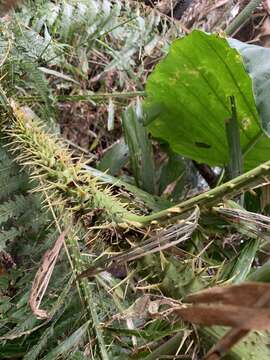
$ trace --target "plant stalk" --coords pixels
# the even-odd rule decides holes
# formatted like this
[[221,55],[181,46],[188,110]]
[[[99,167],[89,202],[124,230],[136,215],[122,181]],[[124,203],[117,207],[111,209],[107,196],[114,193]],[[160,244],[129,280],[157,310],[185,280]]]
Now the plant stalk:
[[237,16],[229,25],[226,29],[225,31],[227,35],[231,36],[232,35],[247,21],[256,8],[260,5],[261,1],[262,0],[251,0],[248,4]]
[[20,150],[19,160],[22,164],[26,163],[35,170],[36,176],[47,178],[47,185],[61,194],[69,200],[71,199],[74,207],[78,206],[87,210],[92,211],[96,209],[104,209],[104,216],[110,221],[127,226],[141,227],[158,220],[164,220],[172,222],[180,215],[192,209],[196,206],[209,208],[226,198],[232,198],[265,181],[265,177],[270,177],[270,160],[261,165],[231,180],[208,191],[191,198],[169,208],[147,215],[139,215],[127,209],[125,204],[113,197],[108,188],[101,188],[99,178],[92,176],[83,170],[83,164],[74,165],[69,153],[62,147],[60,141],[45,132],[42,128],[41,123],[31,118],[26,109],[13,105],[10,111],[13,118],[14,127],[8,131],[8,135],[13,139],[13,150]]
[[170,208],[151,214],[147,216],[138,216],[136,220],[144,223],[148,223],[152,221],[167,217],[168,219],[188,211],[192,209],[196,205],[200,207],[211,207],[219,201],[222,201],[224,197],[228,199],[234,197],[258,185],[263,181],[265,181],[265,177],[270,177],[270,160],[261,165],[215,188],[191,198],[180,203]]

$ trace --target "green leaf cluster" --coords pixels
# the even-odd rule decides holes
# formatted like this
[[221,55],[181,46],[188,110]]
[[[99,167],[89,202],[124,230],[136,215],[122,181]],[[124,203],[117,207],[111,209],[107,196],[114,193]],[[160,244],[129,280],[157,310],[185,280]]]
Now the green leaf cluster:
[[[20,357],[26,359],[80,359],[90,356],[95,359],[151,359],[181,351],[186,354],[197,340],[191,328],[174,318],[155,319],[149,315],[147,307],[136,311],[136,299],[145,295],[153,298],[170,297],[178,300],[191,292],[217,284],[245,281],[250,275],[255,261],[259,261],[263,241],[254,237],[253,228],[263,237],[264,233],[254,225],[250,228],[244,218],[238,225],[209,212],[209,206],[232,194],[236,186],[253,183],[260,175],[269,173],[269,166],[259,167],[250,175],[216,187],[213,192],[199,195],[201,210],[200,226],[185,243],[155,254],[143,253],[144,258],[125,264],[111,262],[106,270],[88,279],[76,280],[77,275],[90,266],[98,271],[98,261],[119,252],[123,255],[139,242],[138,248],[145,249],[144,244],[162,229],[170,232],[172,223],[181,225],[185,220],[180,213],[184,203],[174,204],[191,195],[190,190],[199,184],[190,158],[213,165],[226,166],[230,160],[224,122],[232,115],[229,99],[235,98],[245,170],[262,163],[269,152],[269,142],[261,126],[252,91],[252,84],[239,53],[228,46],[227,40],[217,36],[196,32],[185,38],[174,42],[168,55],[157,67],[147,82],[146,114],[150,130],[157,140],[152,142],[142,122],[146,119],[138,101],[127,108],[122,117],[123,138],[109,147],[99,164],[99,170],[110,170],[111,176],[88,166],[71,153],[58,133],[56,102],[91,100],[91,106],[109,100],[109,107],[117,106],[108,116],[108,128],[112,131],[113,116],[127,103],[131,88],[141,91],[148,56],[153,54],[158,43],[166,44],[167,40],[161,37],[169,25],[154,14],[145,14],[127,2],[76,1],[32,2],[16,11],[8,27],[0,22],[2,47],[1,115],[4,123],[1,129],[0,164],[0,250],[12,255],[17,266],[0,277],[0,358]],[[31,284],[45,252],[51,248],[64,228],[68,232],[41,305],[51,315],[45,320],[36,319],[28,304]],[[259,344],[261,359],[268,359],[267,338],[260,335],[248,340],[248,346],[235,348],[230,357],[252,359],[252,340]],[[118,92],[106,94],[106,83],[103,79],[107,72],[116,72]],[[241,236],[239,243],[227,246],[223,240],[232,235]],[[216,333],[202,329],[202,339],[210,335],[209,345],[216,340]],[[92,93],[91,78],[98,77],[99,89]],[[127,88],[125,100],[118,94]]]
[[229,162],[229,152],[225,129],[225,124],[232,115],[230,103],[230,97],[235,97],[237,119],[240,132],[240,138],[243,157],[244,169],[249,170],[268,160],[270,149],[270,142],[267,135],[263,132],[253,93],[252,81],[245,69],[245,65],[242,58],[236,50],[230,47],[226,39],[214,34],[210,35],[199,31],[194,31],[189,36],[175,41],[172,45],[169,54],[157,66],[154,72],[149,76],[146,87],[147,95],[145,106],[148,117],[147,121],[149,129],[154,136],[166,140],[174,151],[191,159],[214,166],[226,166]]

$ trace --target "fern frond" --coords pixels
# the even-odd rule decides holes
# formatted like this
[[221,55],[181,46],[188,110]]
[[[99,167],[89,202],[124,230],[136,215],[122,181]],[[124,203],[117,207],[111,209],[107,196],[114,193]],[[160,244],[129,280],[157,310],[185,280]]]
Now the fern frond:
[[[46,200],[55,217],[57,225],[60,229],[70,227],[76,214],[91,212],[96,209],[103,208],[102,216],[99,221],[112,223],[125,222],[131,221],[125,216],[136,216],[127,210],[121,202],[110,194],[108,189],[102,189],[97,180],[85,171],[81,163],[74,164],[70,154],[56,137],[45,132],[41,122],[24,108],[20,108],[14,103],[12,103],[13,115],[12,126],[6,128],[5,132],[10,140],[9,148],[17,157],[17,161],[23,166],[35,173],[35,180],[40,182],[40,188],[43,194],[46,194]],[[109,359],[105,345],[103,332],[99,327],[100,322],[97,310],[93,300],[93,289],[86,279],[81,279],[78,288],[81,297],[84,311],[88,314],[88,332],[97,337],[100,352],[104,360]],[[85,262],[81,255],[77,232],[82,227],[77,221],[67,235],[67,254],[75,277],[85,269]],[[51,203],[56,200],[57,206]],[[53,193],[54,199],[49,198]],[[57,218],[62,219],[58,222]]]
[[12,227],[13,228],[11,228],[7,230],[4,229],[0,230],[0,251],[5,250],[6,246],[6,242],[14,240],[14,239],[21,234],[20,230]]
[[27,179],[27,176],[25,174],[14,177],[1,177],[0,180],[0,199],[4,199],[5,198],[11,194],[17,192],[18,190],[22,190],[26,191],[29,186]]
[[7,222],[8,219],[12,218],[16,219],[22,214],[28,210],[32,200],[32,197],[21,195],[16,195],[14,199],[15,200],[9,200],[5,202],[0,205],[0,225],[6,222]]
[[13,25],[13,31],[16,36],[16,43],[14,44],[16,52],[20,55],[20,59],[26,58],[34,62],[41,61],[39,60],[44,60],[48,61],[51,58],[55,58],[56,54],[51,43],[50,45],[51,40],[50,38],[46,38],[40,35],[39,33],[32,29],[28,29],[23,26],[20,26],[16,23],[11,25]]
[[44,118],[47,118],[48,123],[50,124],[54,123],[54,116],[55,118],[53,103],[53,96],[50,88],[48,82],[36,63],[29,60],[24,60],[21,64],[21,69],[26,72],[26,75],[29,79],[27,83],[28,87],[32,82],[32,86],[35,92],[38,94],[45,105],[44,109],[45,111]]
[[45,230],[49,223],[49,214],[42,210],[41,199],[40,194],[33,194],[28,192],[33,188],[34,183],[31,184],[29,176],[25,171],[23,171],[8,152],[5,146],[6,142],[0,141],[0,198],[1,202],[0,207],[0,246],[1,250],[5,250],[7,240],[9,243],[9,247],[12,248],[13,244],[18,237],[24,236],[27,238],[31,238],[35,234],[41,232],[48,233]]
[[60,344],[55,348],[48,354],[42,359],[46,360],[55,359],[59,357],[60,356],[66,358],[66,356],[71,350],[72,349],[78,347],[80,342],[86,337],[88,329],[90,324],[90,320],[89,320],[82,325],[73,333]]

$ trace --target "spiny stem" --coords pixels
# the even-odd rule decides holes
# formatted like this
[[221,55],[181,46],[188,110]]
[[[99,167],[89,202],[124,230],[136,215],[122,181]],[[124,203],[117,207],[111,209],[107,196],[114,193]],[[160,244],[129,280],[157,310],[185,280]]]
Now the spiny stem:
[[[45,132],[41,122],[30,113],[28,109],[19,107],[14,101],[11,105],[13,127],[5,130],[11,140],[9,143],[11,150],[18,152],[17,160],[24,166],[28,166],[31,170],[37,180],[42,180],[43,183],[40,190],[50,189],[51,192],[55,191],[59,200],[60,198],[67,208],[87,212],[99,209],[103,209],[100,217],[105,221],[119,223],[134,222],[133,216],[138,217],[126,209],[126,205],[111,194],[109,188],[102,188],[98,178],[90,175],[84,168],[84,164],[80,162],[74,165],[70,154],[63,146],[59,139],[52,135]],[[134,226],[139,225],[134,223]]]
[[187,200],[167,209],[148,215],[139,215],[127,210],[124,204],[109,193],[108,189],[102,189],[97,178],[82,170],[83,164],[74,165],[68,152],[61,146],[59,141],[49,135],[41,128],[41,124],[34,119],[29,118],[29,114],[23,109],[13,105],[14,123],[14,128],[8,133],[15,140],[13,146],[21,151],[21,163],[28,163],[32,161],[34,169],[38,175],[47,177],[47,183],[51,186],[76,207],[90,211],[97,209],[104,209],[103,213],[103,217],[109,221],[128,226],[140,227],[149,224],[150,222],[159,220],[174,221],[177,216],[190,210],[195,206],[210,208],[225,197],[231,198],[259,184],[264,176],[270,176],[270,161],[267,162],[213,189]]
[[270,160],[261,165],[229,181],[217,187],[178,204],[170,208],[152,214],[147,216],[141,217],[136,220],[141,222],[146,223],[167,217],[168,218],[186,212],[191,209],[196,205],[200,207],[211,207],[219,201],[223,199],[224,197],[231,198],[240,194],[265,181],[264,177],[270,176]]

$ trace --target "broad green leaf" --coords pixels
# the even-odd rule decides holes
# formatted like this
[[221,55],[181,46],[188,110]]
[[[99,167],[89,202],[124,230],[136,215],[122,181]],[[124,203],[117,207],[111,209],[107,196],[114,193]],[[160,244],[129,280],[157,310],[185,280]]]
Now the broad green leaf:
[[168,55],[156,68],[148,79],[146,87],[147,95],[145,106],[148,116],[147,122],[150,130],[155,137],[165,139],[174,151],[189,158],[212,165],[225,166],[229,161],[229,153],[224,122],[231,117],[230,96],[235,97],[237,115],[240,131],[241,146],[244,157],[244,165],[245,171],[269,159],[270,149],[270,142],[261,129],[259,116],[257,112],[252,89],[252,82],[246,71],[240,54],[229,46],[227,40],[216,35],[211,35],[198,31],[193,31],[190,35],[173,43]]
[[247,44],[234,39],[228,39],[230,46],[238,50],[243,58],[244,59],[245,67],[252,79],[254,92],[257,108],[261,118],[263,130],[270,136],[270,104],[269,100],[270,80],[270,66],[269,62],[270,54],[270,49],[254,45]]

